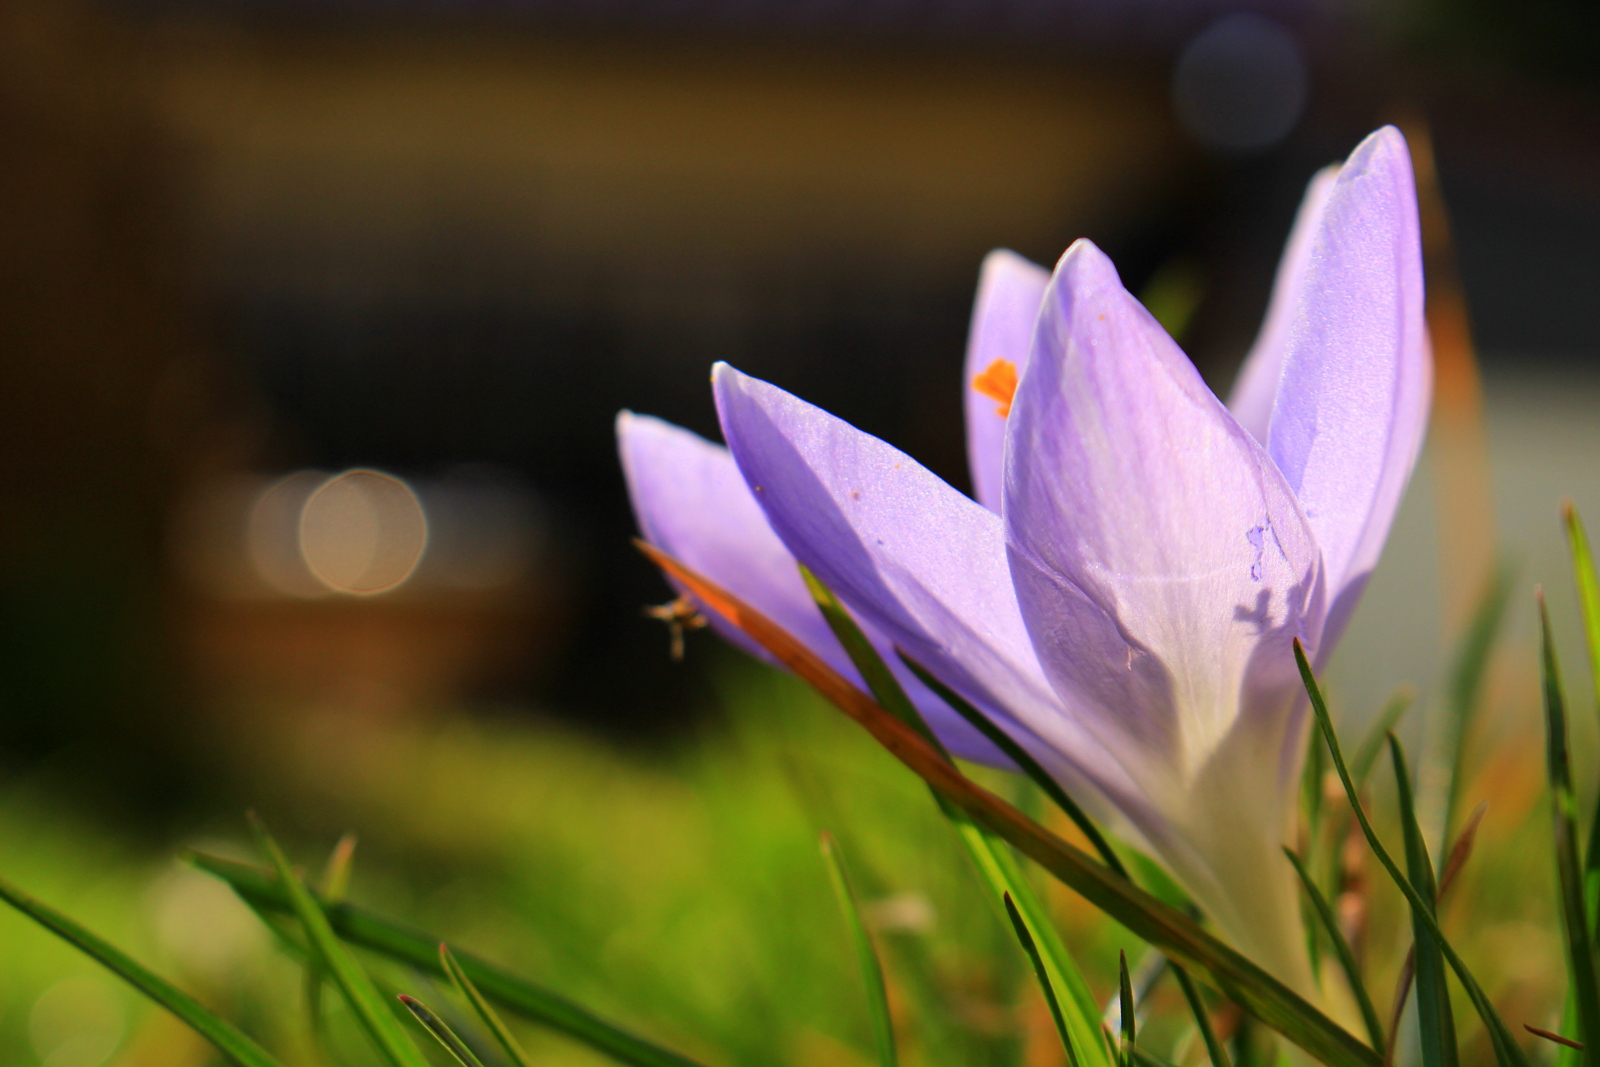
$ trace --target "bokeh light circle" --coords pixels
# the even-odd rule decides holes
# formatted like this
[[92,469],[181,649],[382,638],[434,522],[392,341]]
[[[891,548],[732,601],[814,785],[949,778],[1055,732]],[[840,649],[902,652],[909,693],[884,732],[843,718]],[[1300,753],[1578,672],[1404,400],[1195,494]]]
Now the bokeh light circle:
[[416,493],[403,480],[375,470],[357,469],[332,477],[307,498],[300,515],[299,548],[309,571],[334,591],[357,595],[371,595],[396,589],[410,577],[423,557],[428,538],[428,520]]

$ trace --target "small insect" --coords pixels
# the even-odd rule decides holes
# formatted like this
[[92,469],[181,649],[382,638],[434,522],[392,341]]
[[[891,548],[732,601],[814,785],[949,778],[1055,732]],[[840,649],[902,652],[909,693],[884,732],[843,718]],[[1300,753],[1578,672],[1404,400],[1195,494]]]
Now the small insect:
[[701,629],[707,626],[707,619],[689,597],[681,596],[671,602],[643,608],[645,616],[664,622],[668,626],[670,637],[670,654],[673,662],[681,662],[684,657],[684,634],[688,631]]

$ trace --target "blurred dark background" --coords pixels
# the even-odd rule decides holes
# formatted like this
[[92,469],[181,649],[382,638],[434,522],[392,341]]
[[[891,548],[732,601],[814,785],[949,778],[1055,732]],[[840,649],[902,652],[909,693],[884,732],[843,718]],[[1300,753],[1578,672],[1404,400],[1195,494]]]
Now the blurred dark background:
[[[218,753],[305,719],[348,724],[446,714],[557,716],[646,747],[716,727],[706,672],[725,652],[703,638],[675,665],[664,628],[641,615],[667,588],[637,555],[611,431],[619,407],[660,415],[715,437],[706,371],[719,358],[779,383],[914,454],[965,487],[958,381],[973,286],[982,254],[1005,245],[1048,265],[1077,236],[1093,238],[1164,315],[1215,388],[1225,389],[1263,310],[1278,252],[1306,179],[1384,121],[1431,133],[1473,329],[1489,374],[1552,373],[1587,382],[1600,347],[1600,10],[1593,0],[1225,3],[1220,0],[798,0],[121,3],[17,1],[0,8],[0,747],[0,771],[70,775],[117,808],[159,816],[235,783]],[[356,467],[403,479],[399,507],[356,493],[360,581],[311,566],[293,550],[297,519],[329,475]],[[383,540],[406,507],[426,513],[430,534],[420,560]]]

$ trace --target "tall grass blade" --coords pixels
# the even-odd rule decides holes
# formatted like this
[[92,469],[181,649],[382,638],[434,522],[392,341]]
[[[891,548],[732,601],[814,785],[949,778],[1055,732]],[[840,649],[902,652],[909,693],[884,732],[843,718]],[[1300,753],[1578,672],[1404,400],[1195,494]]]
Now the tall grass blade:
[[[1475,842],[1476,833],[1488,806],[1488,801],[1481,801],[1469,816],[1452,847],[1440,878],[1436,904],[1441,903],[1470,856]],[[1398,977],[1391,1012],[1389,1031],[1389,1044],[1385,1053],[1385,1063],[1393,1063],[1394,1045],[1399,1033],[1404,1008],[1415,974],[1415,944],[1408,948]]]
[[248,818],[259,845],[275,870],[314,955],[330,975],[376,1048],[393,1067],[427,1067],[427,1063],[382,999],[375,985],[333,931],[321,906],[292,870],[284,854],[260,818],[252,812]]
[[401,994],[398,998],[414,1017],[438,1042],[455,1061],[465,1067],[484,1067],[482,1062],[465,1043],[448,1025],[421,1002],[412,996]]
[[888,1002],[886,981],[881,961],[861,917],[858,903],[845,865],[836,843],[829,833],[821,834],[821,852],[827,863],[831,882],[846,922],[866,987],[869,1013],[880,1067],[897,1067],[898,1059],[894,1030]]
[[1572,503],[1568,500],[1563,507],[1563,517],[1573,561],[1574,576],[1585,628],[1586,644],[1589,654],[1597,708],[1600,709],[1600,580],[1584,527]]
[[1292,849],[1284,848],[1285,852],[1301,881],[1303,887],[1323,930],[1327,935],[1357,1003],[1372,1046],[1376,1050],[1384,1049],[1386,1043],[1382,1024],[1363,980],[1353,952],[1340,927],[1334,911],[1324,895],[1315,883],[1300,857]]
[[1197,985],[1189,974],[1182,967],[1174,966],[1174,973],[1187,1002],[1208,1055],[1212,1067],[1231,1067],[1230,1059],[1223,1044],[1216,1033]]
[[[1413,938],[1419,1027],[1424,1067],[1456,1067],[1459,1061],[1454,1022],[1442,953],[1427,924],[1413,915]],[[1436,916],[1437,884],[1423,833],[1417,819],[1409,769],[1398,737],[1391,732],[1388,737],[1396,782],[1408,877],[1430,915]]]
[[[1600,712],[1600,581],[1584,528],[1572,504],[1568,501],[1563,509],[1573,560],[1574,574],[1581,607],[1595,693],[1597,712]],[[1600,807],[1598,805],[1591,823],[1590,836],[1584,859],[1586,916],[1591,933],[1600,937]]]
[[1070,1030],[1063,1013],[1060,1001],[1035,941],[1011,896],[1007,893],[1004,897],[1004,903],[1016,935],[1031,963],[1055,1025],[1066,1055],[1069,1067],[1081,1067],[1080,1062]]
[[1119,951],[1119,978],[1121,1046],[1125,1064],[1131,1064],[1136,1038],[1137,1025],[1136,1020],[1137,1011],[1125,951]]
[[[353,832],[346,832],[335,845],[324,868],[321,880],[321,892],[324,903],[335,904],[343,900],[347,892],[351,876],[357,837]],[[322,1003],[323,984],[328,977],[318,958],[314,954],[303,964],[304,992],[307,1015],[314,1040],[321,1046],[325,1046],[327,1039]]]
[[[565,997],[465,952],[454,953],[463,971],[487,997],[514,1013],[564,1034],[633,1067],[702,1067],[697,1061],[646,1040],[598,1016]],[[447,977],[436,951],[441,939],[409,928],[398,922],[348,902],[325,908],[329,923],[344,941],[429,973]],[[250,906],[273,912],[294,914],[288,895],[271,873],[258,867],[200,852],[188,853],[190,863],[228,883]]]
[[1572,781],[1565,703],[1542,590],[1537,594],[1541,628],[1543,690],[1547,738],[1547,770],[1550,784],[1554,839],[1569,978],[1581,1040],[1587,1045],[1600,1042],[1600,983],[1597,979],[1594,946],[1584,896],[1584,878],[1579,851],[1577,801]]
[[278,1061],[232,1024],[204,1008],[198,1001],[76,921],[0,878],[0,898],[39,924],[101,964],[196,1031],[239,1067],[281,1067]]
[[1360,803],[1358,792],[1345,761],[1324,699],[1298,638],[1294,644],[1297,665],[1308,693],[1317,722],[1327,741],[1334,767],[1345,790],[1348,802],[1373,853],[1405,897],[1414,915],[1421,918],[1485,1024],[1500,1067],[1529,1067],[1528,1061],[1508,1028],[1479,984],[1445,937],[1434,915],[1430,900],[1423,897],[1395,861],[1376,833]]
[[[1567,500],[1562,510],[1573,563],[1574,577],[1582,615],[1593,684],[1595,688],[1596,711],[1600,711],[1600,582],[1585,529],[1572,503]],[[1590,835],[1584,856],[1583,879],[1586,921],[1592,936],[1600,937],[1600,799],[1591,818]],[[1577,1025],[1576,989],[1570,983],[1563,1017],[1563,1028]],[[1558,1057],[1559,1067],[1576,1067],[1582,1058],[1564,1048]]]
[[[1092,1067],[1110,1067],[1109,1058],[1094,1025],[1095,1006],[1085,978],[1060,939],[1047,912],[1004,844],[973,822],[967,813],[933,788],[933,799],[955,828],[996,905],[1003,912],[1008,894],[1028,923],[1055,986],[1068,992],[1067,1017]],[[913,729],[949,763],[949,755],[888,667],[838,598],[802,565],[801,574],[824,617],[880,706]],[[933,686],[938,694],[999,745],[1000,739],[1037,770],[1040,779],[1050,780],[1036,762],[962,699],[902,656],[908,667]],[[1115,870],[1124,871],[1120,862],[1086,815],[1077,813],[1112,858]],[[1077,808],[1053,782],[1053,793],[1060,793],[1071,811]]]
[[493,1035],[516,1067],[533,1067],[532,1061],[513,1034],[469,977],[446,944],[440,943],[439,948],[439,958],[444,971],[461,995],[467,1000],[486,1027]]
[[1130,883],[965,776],[921,736],[838,673],[785,630],[713,582],[645,542],[636,542],[641,551],[688,590],[703,606],[738,628],[870,733],[885,749],[989,832],[1000,837],[1088,901],[1173,960],[1207,974],[1211,984],[1241,1008],[1330,1067],[1382,1067],[1378,1054],[1275,977],[1204,929],[1183,912]]

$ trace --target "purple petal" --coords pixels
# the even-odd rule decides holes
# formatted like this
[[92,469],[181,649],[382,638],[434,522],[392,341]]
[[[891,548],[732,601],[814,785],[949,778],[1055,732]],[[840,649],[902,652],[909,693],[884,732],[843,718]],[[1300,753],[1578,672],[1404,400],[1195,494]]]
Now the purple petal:
[[1299,312],[1290,328],[1281,384],[1271,419],[1268,450],[1301,502],[1322,549],[1330,597],[1329,630],[1323,652],[1330,649],[1376,562],[1423,440],[1431,395],[1431,357],[1425,322],[1420,236],[1413,176],[1405,142],[1399,131],[1387,126],[1368,137],[1343,166],[1331,192],[1310,255]]
[[[1030,366],[1017,391],[1008,438],[1004,520],[1018,602],[1045,670],[1059,694],[1146,790],[1159,817],[1137,824],[1215,920],[1239,941],[1249,936],[1249,910],[1228,912],[1265,891],[1239,885],[1282,867],[1276,856],[1304,733],[1291,642],[1298,635],[1315,647],[1322,600],[1320,553],[1293,495],[1259,443],[1228,414],[1174,342],[1122,286],[1109,260],[1090,243],[1080,240],[1062,257],[1045,298]],[[1208,825],[1225,813],[1230,832],[1222,842]],[[1263,910],[1279,896],[1261,896]]]
[[1003,493],[1002,464],[1008,403],[974,385],[998,361],[1011,362],[1019,379],[1027,363],[1040,306],[1050,272],[1006,249],[990,252],[982,265],[969,334],[963,384],[969,465],[976,499],[992,511],[999,513]]
[[1311,180],[1299,208],[1276,273],[1272,294],[1260,332],[1240,369],[1227,405],[1236,420],[1263,445],[1267,443],[1268,428],[1281,377],[1290,327],[1302,303],[1314,240],[1339,169],[1336,165],[1323,168]]
[[949,486],[904,453],[773,386],[718,363],[712,376],[724,434],[743,474],[783,543],[845,602],[897,646],[1000,723],[1097,811],[1105,808],[1086,788],[1083,773],[1093,773],[1101,788],[1126,790],[1127,784],[1096,743],[1069,718],[1041,672],[1012,592],[999,517]]
[[[617,418],[618,445],[634,511],[645,539],[762,612],[859,687],[864,683],[827,625],[800,576],[796,560],[776,536],[727,449],[663,420],[624,411]],[[889,642],[867,625],[862,627],[940,737],[957,753],[998,765],[1006,765],[1003,756],[899,663]],[[706,611],[709,623],[719,635],[761,658],[772,660],[765,651],[715,612]]]

